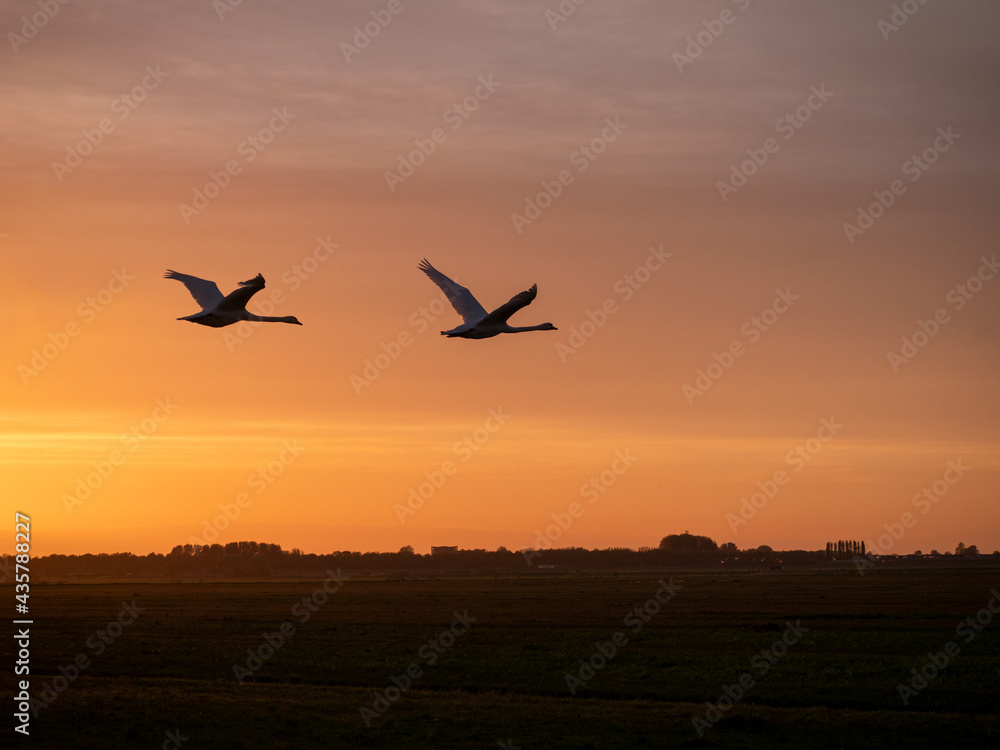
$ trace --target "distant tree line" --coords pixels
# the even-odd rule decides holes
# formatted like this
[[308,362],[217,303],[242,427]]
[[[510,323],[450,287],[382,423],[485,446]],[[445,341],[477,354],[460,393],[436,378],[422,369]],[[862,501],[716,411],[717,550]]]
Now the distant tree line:
[[[397,572],[418,573],[465,571],[480,573],[531,571],[541,566],[585,571],[681,568],[815,565],[830,560],[852,559],[853,554],[865,554],[864,543],[841,541],[828,543],[825,550],[774,550],[766,545],[740,550],[732,541],[719,545],[707,537],[685,533],[665,536],[657,547],[589,549],[579,547],[514,551],[502,546],[494,550],[438,547],[435,554],[417,554],[409,544],[396,552],[372,552],[338,551],[326,554],[303,553],[300,549],[284,550],[278,544],[244,541],[206,545],[177,545],[167,554],[108,553],[75,555],[56,554],[30,559],[32,579],[56,580],[83,577],[195,578],[200,577],[231,578],[321,574],[328,569],[359,573]],[[14,580],[14,557],[7,555],[0,557],[0,583]],[[956,556],[978,555],[975,545],[958,544]]]
[[[320,573],[328,568],[350,571],[402,571],[425,572],[463,570],[480,572],[536,570],[539,565],[576,570],[654,569],[669,566],[763,565],[777,562],[804,563],[823,561],[823,552],[799,550],[777,553],[767,545],[740,551],[733,542],[720,546],[707,537],[684,534],[665,537],[658,547],[589,549],[577,547],[514,552],[502,546],[494,550],[437,548],[438,554],[417,554],[409,544],[396,552],[371,552],[339,551],[326,554],[307,554],[298,549],[283,550],[280,545],[250,541],[206,545],[178,544],[167,554],[106,553],[75,555],[55,554],[31,559],[33,576],[51,580],[73,577],[235,577],[258,577]],[[13,557],[0,558],[0,581],[10,580],[13,574]]]
[[864,541],[859,542],[855,540],[839,540],[835,542],[827,542],[826,547],[826,558],[835,560],[852,559],[856,556],[866,556],[866,549]]
[[[835,542],[826,542],[826,558],[834,560],[852,559],[856,556],[866,556],[866,548],[865,543],[851,540],[839,540]],[[975,544],[968,546],[961,542],[956,547],[954,555],[959,556],[977,556],[981,554]],[[931,550],[930,556],[935,557],[940,556],[938,550]],[[922,550],[917,550],[913,553],[918,556],[923,556]],[[945,556],[951,554],[946,552]]]
[[673,534],[665,536],[660,543],[659,548],[664,551],[692,551],[715,552],[718,548],[718,544],[706,536],[697,536],[686,532],[683,534]]
[[980,554],[978,548],[975,544],[967,546],[961,542],[956,546],[955,555],[960,556],[975,556]]

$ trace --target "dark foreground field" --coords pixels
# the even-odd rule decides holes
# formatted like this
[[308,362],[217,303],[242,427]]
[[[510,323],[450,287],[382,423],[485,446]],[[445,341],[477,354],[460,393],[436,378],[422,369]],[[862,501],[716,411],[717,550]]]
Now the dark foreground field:
[[[631,747],[891,748],[1000,747],[1000,629],[988,607],[1000,610],[1000,569],[934,571],[830,572],[603,574],[381,581],[350,578],[341,584],[321,581],[244,583],[35,584],[32,588],[31,691],[50,702],[39,708],[25,746],[61,748],[608,748]],[[932,678],[904,704],[897,686],[923,667]],[[11,695],[12,638],[3,642],[5,695]]]

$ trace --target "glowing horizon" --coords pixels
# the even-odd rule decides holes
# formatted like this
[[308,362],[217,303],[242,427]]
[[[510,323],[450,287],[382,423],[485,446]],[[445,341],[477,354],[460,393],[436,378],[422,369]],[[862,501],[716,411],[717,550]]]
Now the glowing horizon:
[[[996,69],[997,8],[978,0],[959,9],[924,5],[898,29],[887,26],[892,4],[631,2],[624,8],[587,2],[566,16],[533,2],[403,3],[362,47],[355,39],[387,4],[218,7],[189,0],[165,8],[73,0],[28,37],[22,28],[39,6],[19,0],[0,11],[9,46],[0,85],[9,114],[2,128],[0,267],[8,281],[0,436],[3,497],[33,519],[33,553],[164,551],[186,542],[243,492],[252,499],[215,541],[253,540],[318,552],[346,549],[394,551],[403,546],[524,547],[574,501],[586,510],[553,546],[648,546],[685,529],[740,546],[817,549],[838,538],[872,541],[908,510],[916,516],[897,549],[1000,548],[997,341],[996,103],[991,87],[966,72]],[[467,342],[438,336],[460,319],[416,265],[424,257],[492,309],[536,283],[539,295],[510,324],[553,323],[558,329]],[[259,314],[296,315],[304,326],[242,324],[215,330],[176,320],[199,309],[181,283],[162,278],[167,268],[213,280],[225,294],[260,272],[268,284],[248,306]],[[789,476],[744,525],[730,518],[779,471]],[[412,515],[395,509],[439,472],[446,478]],[[592,504],[582,488],[609,470],[615,478]],[[946,489],[925,513],[914,499],[937,482]],[[620,474],[611,467],[626,450],[636,457]],[[948,477],[949,461],[972,468]]]

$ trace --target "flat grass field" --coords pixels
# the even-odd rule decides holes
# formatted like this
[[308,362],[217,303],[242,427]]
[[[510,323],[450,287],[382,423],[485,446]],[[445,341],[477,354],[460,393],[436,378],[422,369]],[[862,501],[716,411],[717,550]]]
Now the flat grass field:
[[[1000,610],[1000,568],[876,571],[860,577],[853,569],[833,571],[574,573],[543,571],[520,577],[361,578],[333,581],[315,580],[244,582],[33,583],[31,591],[31,691],[50,700],[32,720],[29,741],[7,729],[19,746],[54,748],[635,748],[697,747],[754,748],[1000,748],[1000,627],[989,607]],[[3,638],[5,696],[12,693],[13,638]],[[918,691],[910,685],[914,668],[932,676]],[[905,706],[897,687],[902,682],[913,690]]]

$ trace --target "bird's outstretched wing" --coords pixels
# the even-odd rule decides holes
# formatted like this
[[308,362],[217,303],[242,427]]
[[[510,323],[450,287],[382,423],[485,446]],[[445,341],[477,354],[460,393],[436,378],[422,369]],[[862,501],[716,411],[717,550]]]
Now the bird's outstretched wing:
[[265,280],[261,274],[257,274],[254,278],[246,281],[240,282],[239,287],[224,298],[218,305],[216,309],[223,311],[235,311],[245,309],[246,305],[253,295],[265,287]]
[[468,289],[458,284],[434,268],[427,260],[423,259],[418,268],[424,272],[445,294],[452,306],[467,324],[477,323],[487,317],[487,312]]
[[481,322],[487,325],[493,325],[506,322],[514,313],[531,303],[537,295],[537,285],[533,285],[530,289],[517,294],[506,303],[502,305],[487,315]]
[[206,311],[215,309],[224,298],[216,283],[190,275],[169,270],[164,274],[164,278],[175,279],[183,283],[197,303]]

